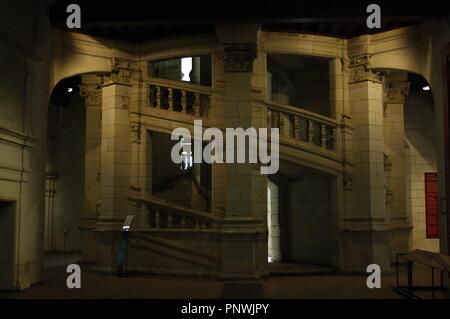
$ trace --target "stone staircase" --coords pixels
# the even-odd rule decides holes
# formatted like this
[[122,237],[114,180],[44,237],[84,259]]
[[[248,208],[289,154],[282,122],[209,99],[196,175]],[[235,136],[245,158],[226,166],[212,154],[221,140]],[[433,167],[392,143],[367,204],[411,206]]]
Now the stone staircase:
[[[129,200],[135,204],[146,208],[147,212],[143,227],[135,229],[131,232],[129,238],[130,248],[128,259],[131,265],[130,271],[158,274],[181,274],[217,276],[222,268],[220,231],[222,227],[222,219],[215,217],[209,212],[191,208],[174,202],[173,198],[166,200],[156,196],[145,196],[137,193],[129,195]],[[169,182],[164,190],[157,194],[169,197],[176,195],[173,189],[179,189],[185,180],[190,180],[190,176],[180,178],[176,178],[171,187]],[[177,200],[184,200],[180,195]]]
[[192,181],[192,177],[188,174],[181,174],[173,178],[165,181],[156,186],[153,192],[153,195],[169,202],[171,202],[187,207],[191,207]]

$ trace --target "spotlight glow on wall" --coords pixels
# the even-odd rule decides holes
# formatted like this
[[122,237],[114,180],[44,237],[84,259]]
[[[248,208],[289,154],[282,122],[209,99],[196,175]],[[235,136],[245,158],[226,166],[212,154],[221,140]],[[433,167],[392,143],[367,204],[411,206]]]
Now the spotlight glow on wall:
[[429,91],[430,90],[430,86],[424,86],[422,89],[425,91]]

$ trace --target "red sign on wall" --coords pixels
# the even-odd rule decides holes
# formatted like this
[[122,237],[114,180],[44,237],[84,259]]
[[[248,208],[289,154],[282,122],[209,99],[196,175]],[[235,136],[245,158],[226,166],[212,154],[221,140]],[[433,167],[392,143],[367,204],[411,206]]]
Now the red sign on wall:
[[439,238],[439,219],[438,200],[438,196],[437,173],[425,173],[425,197],[426,219],[426,238]]

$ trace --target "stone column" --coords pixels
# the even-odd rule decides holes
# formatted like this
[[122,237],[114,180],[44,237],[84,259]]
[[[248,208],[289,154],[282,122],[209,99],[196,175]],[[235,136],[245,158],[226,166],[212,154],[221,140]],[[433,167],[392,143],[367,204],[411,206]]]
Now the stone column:
[[384,78],[384,134],[385,146],[384,163],[387,191],[386,214],[390,220],[392,228],[392,244],[391,261],[395,263],[395,254],[401,252],[407,252],[409,249],[409,235],[412,228],[406,212],[405,183],[405,141],[404,118],[404,97],[409,91],[409,85],[406,72],[392,71],[388,71]]
[[342,226],[340,221],[349,214],[352,191],[353,165],[353,154],[352,143],[353,127],[351,122],[349,94],[349,82],[348,61],[344,58],[337,58],[330,61],[329,65],[330,97],[330,115],[338,121],[340,125],[336,132],[336,138],[335,142],[337,151],[339,156],[342,160],[342,174],[338,175],[334,181],[332,189],[332,200],[333,204],[332,209],[332,265],[340,268],[343,262],[342,258],[341,235]]
[[[139,63],[133,63],[130,68],[133,85],[130,90],[130,115],[131,143],[130,182],[130,191],[139,196],[146,196],[152,194],[152,145],[151,136],[145,127],[141,125],[141,114],[143,109],[147,107],[148,98],[147,86],[143,83],[143,79],[146,75],[147,70],[147,62],[140,66]],[[135,215],[133,221],[133,228],[148,227],[146,217],[147,211],[144,205],[135,205],[132,214]]]
[[[266,176],[260,174],[260,166],[256,164],[249,164],[248,160],[242,164],[226,164],[226,200],[224,230],[228,231],[223,240],[223,277],[228,278],[255,279],[267,272],[267,185]],[[264,105],[256,102],[256,98],[265,98],[266,75],[266,68],[265,55],[258,49],[259,25],[233,26],[228,26],[218,26],[216,30],[223,51],[225,111],[224,124],[226,128],[255,128],[266,127],[266,113]],[[238,152],[248,152],[248,142],[245,150],[237,148],[235,142],[235,157]],[[226,286],[224,292],[227,296]],[[255,289],[254,294],[259,294]]]
[[352,123],[354,127],[353,136],[353,157],[354,167],[353,172],[351,213],[343,219],[345,232],[343,238],[348,254],[344,256],[344,263],[343,268],[352,271],[365,272],[368,265],[374,263],[379,265],[384,269],[390,268],[389,257],[390,242],[388,224],[385,213],[386,197],[384,166],[384,146],[382,88],[381,77],[370,69],[370,55],[359,55],[350,58],[350,78],[349,93]]
[[[212,88],[214,93],[212,94],[211,101],[213,111],[210,115],[213,122],[220,128],[226,127],[227,117],[226,111],[224,71],[223,59],[219,54],[215,55],[211,55],[212,73]],[[211,206],[213,215],[219,217],[223,217],[226,205],[226,163],[213,163],[211,169],[212,180],[211,181]]]
[[115,59],[112,62],[112,73],[104,79],[102,90],[102,113],[101,144],[101,180],[100,184],[101,194],[101,213],[98,220],[96,233],[98,248],[98,255],[97,270],[115,272],[117,256],[121,235],[121,230],[124,220],[131,210],[128,199],[129,190],[131,129],[129,112],[130,104],[131,78],[130,61]]
[[80,95],[84,97],[86,110],[86,129],[85,152],[85,207],[83,216],[80,224],[81,246],[82,255],[81,262],[96,263],[96,250],[95,229],[99,213],[100,205],[100,189],[101,167],[101,118],[102,100],[101,77],[94,75],[83,75],[80,87]]
[[47,171],[46,176],[45,174],[46,180],[45,186],[46,184],[45,192],[46,196],[45,213],[45,226],[44,231],[45,229],[44,240],[44,252],[50,252],[54,250],[53,243],[53,226],[54,204],[54,200],[56,192],[56,182],[58,177],[56,173],[52,171]]

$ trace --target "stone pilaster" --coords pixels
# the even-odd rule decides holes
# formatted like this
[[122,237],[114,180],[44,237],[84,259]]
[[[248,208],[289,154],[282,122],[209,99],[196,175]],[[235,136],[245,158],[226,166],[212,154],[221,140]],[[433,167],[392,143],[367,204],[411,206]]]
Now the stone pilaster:
[[[267,272],[267,183],[265,175],[261,175],[259,165],[250,163],[240,164],[226,164],[226,201],[224,229],[234,236],[223,239],[223,277],[228,278],[237,278],[254,279]],[[256,98],[265,98],[266,76],[266,63],[265,56],[258,48],[259,26],[253,25],[241,26],[218,26],[216,29],[222,53],[221,55],[224,67],[223,79],[224,105],[222,122],[225,127],[232,128],[242,127],[244,129],[266,127],[266,112],[263,104],[255,103]],[[248,144],[246,150],[238,149],[235,143],[235,157],[238,152],[248,152]]]
[[351,213],[349,204],[352,197],[353,163],[353,151],[352,147],[353,127],[351,122],[349,94],[349,77],[348,60],[336,58],[330,61],[329,66],[330,100],[330,115],[340,122],[340,126],[337,130],[336,135],[336,148],[340,153],[340,158],[342,158],[343,172],[341,175],[337,176],[334,182],[332,200],[333,204],[332,223],[332,248],[332,265],[336,267],[341,267],[342,262],[341,231],[342,227],[341,220]]
[[130,64],[128,60],[112,59],[112,73],[104,78],[102,90],[102,116],[101,139],[101,180],[100,184],[101,194],[101,213],[98,220],[97,227],[98,258],[97,269],[105,271],[115,271],[117,255],[120,238],[121,227],[126,217],[132,209],[128,202],[131,150],[130,99],[130,95],[132,82]]
[[384,163],[383,105],[382,96],[383,91],[380,74],[376,73],[370,69],[370,55],[360,55],[352,57],[349,62],[349,93],[352,123],[354,128],[353,135],[353,177],[351,182],[352,196],[351,209],[349,214],[343,218],[344,233],[343,237],[344,251],[352,252],[344,256],[343,269],[353,271],[364,272],[368,264],[377,263],[384,269],[390,268],[389,255],[390,234],[385,212],[386,198]]
[[45,178],[46,184],[45,192],[46,196],[45,215],[45,219],[44,250],[46,252],[50,252],[54,250],[53,241],[53,230],[54,200],[56,192],[56,183],[58,176],[55,172],[47,171]]
[[[147,62],[141,64],[137,63],[131,63],[129,67],[131,72],[130,75],[132,86],[130,89],[130,146],[131,151],[129,190],[134,193],[138,193],[143,196],[152,195],[152,145],[151,136],[145,127],[141,125],[141,113],[142,109],[147,107],[148,97],[147,87],[143,80],[146,75],[147,70]],[[136,205],[130,214],[134,214],[133,228],[147,227],[146,217],[147,211],[143,205]]]
[[96,262],[96,250],[95,229],[98,217],[100,213],[100,190],[101,168],[101,116],[102,100],[101,77],[94,75],[83,75],[80,87],[80,95],[85,99],[86,117],[85,163],[85,210],[80,225],[82,262]]
[[407,252],[409,249],[409,236],[411,229],[406,210],[405,185],[405,141],[404,118],[404,97],[409,93],[409,85],[406,72],[390,71],[384,75],[384,90],[383,94],[384,112],[384,132],[385,146],[384,163],[387,193],[386,204],[386,215],[390,220],[392,228],[392,245],[391,260],[395,262],[395,254],[401,252]]

